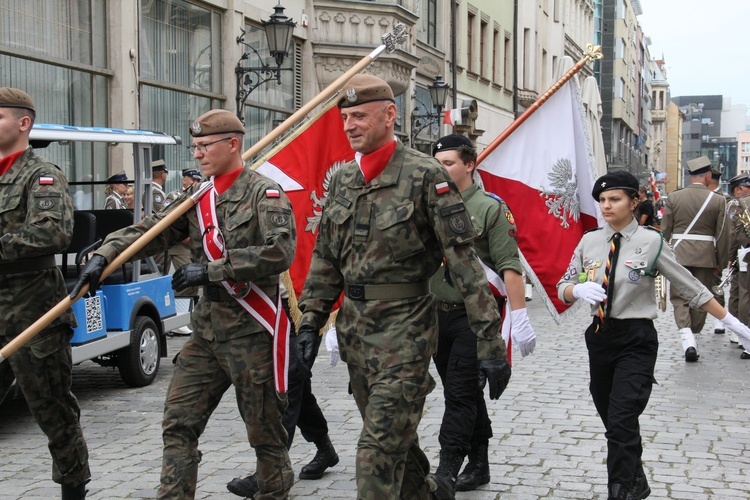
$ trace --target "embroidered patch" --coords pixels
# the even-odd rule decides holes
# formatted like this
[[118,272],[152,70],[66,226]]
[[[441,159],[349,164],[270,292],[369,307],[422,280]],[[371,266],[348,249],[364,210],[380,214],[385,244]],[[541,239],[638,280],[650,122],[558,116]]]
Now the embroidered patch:
[[46,197],[44,198],[40,198],[38,202],[37,203],[37,207],[41,210],[47,211],[50,210],[55,207],[55,199],[53,198]]
[[42,176],[40,177],[39,178],[39,185],[53,185],[54,183],[54,178],[49,176]]
[[285,214],[281,213],[273,213],[270,219],[273,224],[278,227],[283,227],[287,225],[289,221],[289,217]]
[[642,249],[640,247],[635,249],[635,253],[638,254],[642,253]]
[[447,193],[450,191],[450,185],[446,182],[442,182],[437,184],[436,183],[435,187],[437,194],[440,195]]
[[637,270],[630,270],[628,274],[628,279],[629,277],[630,281],[635,282],[639,280],[641,276],[640,272]]
[[453,215],[449,220],[449,226],[454,232],[458,234],[462,234],[466,232],[468,227],[466,221],[465,217],[461,215]]
[[515,229],[510,229],[508,232],[509,236],[512,238],[517,241],[518,239],[517,230]]
[[266,197],[269,198],[278,198],[280,197],[280,193],[279,190],[273,189],[267,189],[266,192]]
[[156,195],[154,198],[154,201],[158,203],[161,203],[162,201],[162,197],[160,195]]
[[515,224],[514,216],[513,215],[510,211],[506,211],[505,214],[506,218],[510,224]]

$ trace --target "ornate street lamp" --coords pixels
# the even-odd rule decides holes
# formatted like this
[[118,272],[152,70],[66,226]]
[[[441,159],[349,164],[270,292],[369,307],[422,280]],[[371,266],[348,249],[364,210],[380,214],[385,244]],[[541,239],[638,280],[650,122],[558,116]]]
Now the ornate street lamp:
[[294,29],[296,25],[293,20],[284,15],[284,8],[279,2],[269,20],[262,22],[265,32],[270,53],[276,63],[276,69],[265,63],[256,49],[243,41],[247,32],[240,28],[242,34],[236,38],[237,44],[242,44],[256,55],[261,65],[257,66],[243,66],[242,62],[249,59],[249,52],[244,51],[235,68],[237,89],[236,98],[236,112],[239,119],[244,122],[244,108],[247,97],[259,86],[274,79],[281,84],[281,71],[293,71],[293,68],[282,68],[283,61],[288,55]]
[[451,90],[450,86],[442,79],[442,75],[437,75],[432,85],[428,88],[432,105],[435,109],[435,113],[417,114],[416,109],[412,112],[411,119],[412,128],[410,138],[410,143],[413,148],[417,137],[423,130],[435,124],[439,126],[441,122],[443,108],[448,95]]

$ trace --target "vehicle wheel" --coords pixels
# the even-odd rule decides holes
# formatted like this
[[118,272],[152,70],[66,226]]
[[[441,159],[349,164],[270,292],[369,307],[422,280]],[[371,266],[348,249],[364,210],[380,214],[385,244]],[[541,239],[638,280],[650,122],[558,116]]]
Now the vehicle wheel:
[[159,341],[159,331],[155,323],[149,316],[137,316],[131,336],[131,344],[118,352],[118,368],[123,381],[131,387],[143,387],[151,384],[155,378],[160,364]]

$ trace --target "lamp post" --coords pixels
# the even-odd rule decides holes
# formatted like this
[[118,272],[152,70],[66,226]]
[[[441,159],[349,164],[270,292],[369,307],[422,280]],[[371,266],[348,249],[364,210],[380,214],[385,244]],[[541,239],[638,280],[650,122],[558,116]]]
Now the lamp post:
[[416,109],[412,112],[411,119],[411,123],[412,127],[410,137],[410,144],[413,148],[417,137],[424,129],[434,124],[439,124],[442,117],[442,111],[451,88],[442,78],[442,75],[437,75],[432,85],[428,88],[432,106],[437,111],[434,113],[417,114]]
[[285,58],[289,53],[293,32],[296,25],[293,20],[284,15],[284,8],[279,2],[269,20],[262,22],[264,29],[270,53],[276,63],[276,68],[272,67],[264,61],[256,49],[243,41],[246,34],[243,28],[239,28],[242,34],[236,38],[236,42],[251,50],[258,58],[261,66],[244,66],[242,62],[249,59],[249,52],[244,51],[235,68],[237,92],[236,97],[236,112],[239,119],[244,123],[244,108],[247,97],[259,86],[274,79],[281,84],[281,71],[293,71],[293,68],[282,68],[281,66]]

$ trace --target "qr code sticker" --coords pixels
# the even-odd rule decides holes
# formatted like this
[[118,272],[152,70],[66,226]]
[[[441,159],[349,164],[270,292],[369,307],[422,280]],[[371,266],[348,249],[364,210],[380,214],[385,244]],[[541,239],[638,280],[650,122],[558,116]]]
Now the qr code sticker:
[[99,296],[95,296],[93,297],[85,298],[86,328],[87,333],[90,333],[98,331],[102,329],[102,320],[101,301]]

